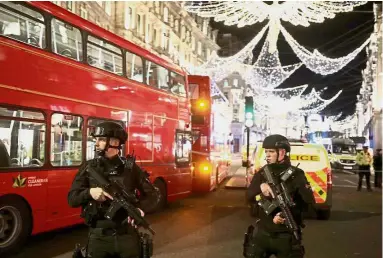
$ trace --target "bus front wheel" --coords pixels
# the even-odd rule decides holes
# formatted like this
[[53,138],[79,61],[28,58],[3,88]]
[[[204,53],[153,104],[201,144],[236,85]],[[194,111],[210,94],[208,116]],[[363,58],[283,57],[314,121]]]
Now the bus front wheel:
[[19,249],[24,243],[29,236],[31,232],[32,220],[29,208],[27,206],[21,199],[10,196],[6,197],[0,198],[0,254],[8,253],[13,252]]

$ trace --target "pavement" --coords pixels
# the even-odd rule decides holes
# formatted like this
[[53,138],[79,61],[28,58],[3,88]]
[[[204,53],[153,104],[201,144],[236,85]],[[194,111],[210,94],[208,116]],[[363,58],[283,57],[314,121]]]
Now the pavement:
[[246,168],[244,167],[240,167],[231,177],[227,182],[225,185],[225,188],[239,189],[243,189],[247,188],[247,187]]
[[[147,216],[148,220],[157,233],[154,239],[154,258],[231,258],[242,257],[242,247],[244,234],[248,226],[256,220],[249,215],[249,209],[245,200],[245,191],[225,187],[229,179],[226,179],[218,190],[206,194],[194,195],[179,202],[171,203],[165,211]],[[380,189],[368,193],[365,188],[360,192],[356,192],[357,174],[336,173],[333,179],[333,205],[331,217],[328,221],[320,221],[313,218],[307,218],[305,222],[306,226],[303,235],[307,258],[382,258],[382,193]],[[31,237],[27,245],[23,247],[17,255],[0,258],[70,258],[75,243],[85,243],[87,236],[87,227],[79,226]],[[233,162],[232,172],[235,176],[240,169],[240,164]]]

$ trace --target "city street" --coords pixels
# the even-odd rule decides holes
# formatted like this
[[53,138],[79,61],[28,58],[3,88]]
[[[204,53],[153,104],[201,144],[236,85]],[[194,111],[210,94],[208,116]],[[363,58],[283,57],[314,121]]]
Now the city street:
[[[218,190],[209,194],[198,196],[194,196],[180,202],[171,204],[166,211],[148,217],[156,232],[154,258],[173,258],[234,257],[242,257],[242,250],[243,236],[248,225],[253,222],[244,199],[244,190],[225,189],[224,182]],[[353,174],[337,173],[334,177],[334,203],[332,215],[329,221],[320,221],[310,218],[306,222],[307,226],[304,231],[304,242],[308,258],[324,258],[359,257],[378,258],[382,257],[381,247],[382,239],[381,231],[382,225],[381,206],[382,202],[381,191],[367,192],[365,187],[361,193],[356,191],[357,176]],[[85,243],[87,231],[83,225],[74,228],[48,233],[33,237],[18,255],[11,256],[14,258],[52,258],[71,258],[71,251],[77,242]],[[237,165],[232,167],[233,173],[240,167]]]

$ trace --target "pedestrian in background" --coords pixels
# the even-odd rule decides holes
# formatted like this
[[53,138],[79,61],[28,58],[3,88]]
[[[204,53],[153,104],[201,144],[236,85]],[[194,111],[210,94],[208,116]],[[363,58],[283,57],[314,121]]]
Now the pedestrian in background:
[[370,167],[372,163],[372,158],[369,152],[368,151],[368,146],[363,146],[363,151],[359,152],[356,157],[356,162],[359,168],[358,171],[359,180],[357,188],[357,191],[361,191],[362,184],[363,180],[363,177],[366,177],[366,183],[367,189],[368,191],[372,191],[370,181],[371,172],[370,171]]
[[382,149],[377,149],[375,154],[373,158],[373,166],[375,174],[374,177],[374,184],[375,188],[382,188]]

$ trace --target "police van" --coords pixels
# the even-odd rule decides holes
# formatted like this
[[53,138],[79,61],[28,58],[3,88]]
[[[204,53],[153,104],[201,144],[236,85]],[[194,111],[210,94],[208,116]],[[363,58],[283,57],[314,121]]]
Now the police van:
[[[315,205],[316,214],[318,219],[325,220],[329,219],[331,214],[332,200],[332,173],[327,151],[322,144],[307,143],[297,140],[289,140],[291,148],[290,157],[292,165],[297,166],[305,172],[306,177],[312,188],[314,195],[316,204]],[[262,142],[259,142],[253,154],[252,161],[253,159],[253,169],[252,173],[257,173],[261,167],[266,164],[266,158],[264,149],[262,147]]]

